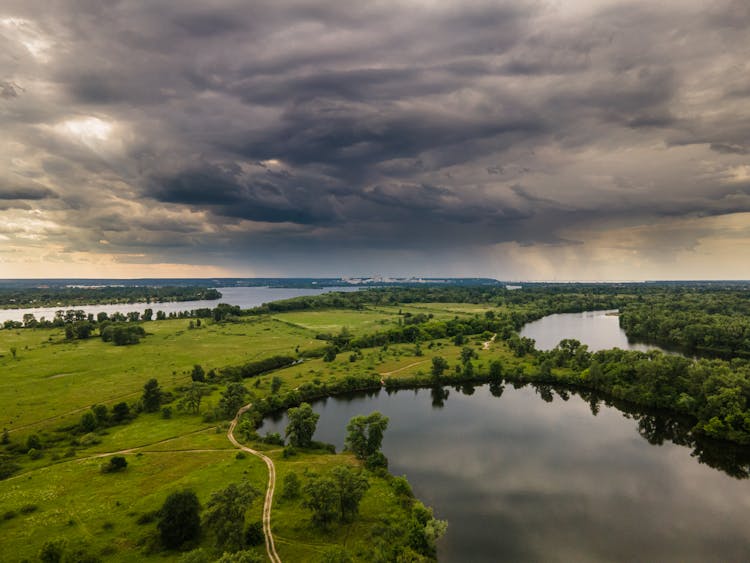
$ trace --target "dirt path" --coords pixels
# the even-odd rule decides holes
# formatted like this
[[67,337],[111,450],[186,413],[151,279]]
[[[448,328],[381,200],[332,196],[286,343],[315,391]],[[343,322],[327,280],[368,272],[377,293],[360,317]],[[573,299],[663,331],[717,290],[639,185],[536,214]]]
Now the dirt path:
[[393,374],[397,373],[415,366],[428,362],[428,360],[421,360],[388,372],[382,372],[379,374],[383,377],[389,376]]
[[264,503],[262,520],[267,554],[272,563],[281,563],[281,559],[275,549],[274,540],[271,529],[271,511],[276,481],[275,467],[273,461],[267,456],[261,452],[252,449],[239,443],[234,436],[234,430],[242,414],[250,408],[253,404],[248,404],[239,409],[235,417],[230,424],[227,434],[227,437],[234,446],[260,458],[266,463],[269,473],[269,480]]
[[202,432],[216,427],[214,425],[209,427],[189,432],[185,434],[174,436],[153,442],[125,449],[114,451],[94,453],[84,457],[78,457],[59,460],[49,465],[38,468],[8,477],[6,481],[23,478],[32,473],[51,467],[64,464],[81,462],[95,459],[99,459],[115,455],[122,455],[140,453],[150,454],[155,453],[192,453],[215,452],[228,452],[233,450],[229,448],[215,449],[206,448],[202,449],[182,449],[160,450],[142,450],[145,448],[164,443],[186,436]]
[[482,348],[483,350],[487,350],[489,349],[491,344],[495,341],[497,334],[493,334],[492,338],[490,340],[483,343]]

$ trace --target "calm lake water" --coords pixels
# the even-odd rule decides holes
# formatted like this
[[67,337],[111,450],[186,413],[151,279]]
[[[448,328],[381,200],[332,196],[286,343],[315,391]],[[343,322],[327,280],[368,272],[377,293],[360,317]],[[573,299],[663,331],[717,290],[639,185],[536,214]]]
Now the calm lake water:
[[616,311],[591,311],[580,313],[571,313],[550,315],[525,325],[520,332],[521,336],[531,338],[536,341],[536,348],[540,350],[549,350],[555,348],[560,341],[567,338],[579,340],[583,344],[588,345],[590,351],[615,348],[644,351],[655,349],[664,350],[654,345],[629,342],[624,330],[620,328],[618,318]]
[[[407,476],[418,498],[434,508],[436,515],[449,521],[448,533],[439,542],[439,559],[451,562],[546,561],[750,561],[750,482],[734,478],[720,469],[725,462],[730,473],[747,471],[748,451],[721,451],[721,444],[704,453],[719,469],[700,463],[690,447],[676,445],[667,439],[680,425],[660,416],[640,418],[603,404],[592,409],[590,401],[561,390],[503,387],[501,397],[494,397],[488,385],[461,390],[451,389],[445,401],[435,401],[436,391],[428,389],[343,398],[331,398],[313,405],[321,416],[315,438],[342,447],[349,418],[377,410],[391,418],[383,446],[392,474]],[[284,432],[287,419],[267,420],[260,432]],[[744,466],[734,467],[744,455]]]
[[333,291],[357,291],[358,287],[312,288],[280,288],[258,287],[222,287],[217,289],[222,293],[222,298],[218,300],[211,300],[158,303],[147,304],[143,303],[132,304],[99,305],[81,306],[11,309],[0,310],[0,322],[7,320],[21,321],[24,314],[31,313],[38,319],[45,317],[48,321],[54,318],[56,311],[69,309],[82,310],[88,313],[96,314],[100,312],[112,313],[117,312],[125,313],[133,311],[143,312],[147,308],[151,308],[155,312],[162,309],[165,313],[187,311],[200,308],[213,308],[219,303],[226,303],[239,306],[244,309],[258,306],[264,303],[296,297],[316,295]]

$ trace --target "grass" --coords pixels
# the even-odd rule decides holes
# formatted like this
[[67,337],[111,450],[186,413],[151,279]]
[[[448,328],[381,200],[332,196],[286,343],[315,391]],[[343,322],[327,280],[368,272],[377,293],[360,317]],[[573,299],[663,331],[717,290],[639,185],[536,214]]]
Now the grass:
[[[88,546],[88,551],[114,561],[132,561],[136,552],[138,559],[147,558],[142,549],[154,540],[155,523],[144,526],[135,523],[139,516],[157,510],[170,492],[186,488],[194,489],[203,504],[212,492],[246,476],[260,489],[265,487],[266,471],[264,463],[253,456],[239,460],[235,458],[236,450],[224,452],[153,452],[140,455],[127,455],[128,467],[122,472],[111,474],[100,473],[101,459],[78,460],[41,469],[19,481],[3,482],[0,491],[0,505],[16,510],[30,503],[39,506],[36,511],[28,515],[21,515],[2,524],[4,561],[11,553],[14,560],[33,559],[47,539],[65,538],[69,544],[81,543]],[[258,499],[251,509],[251,519],[260,520],[262,501]],[[159,560],[175,561],[180,554],[158,554]]]
[[342,329],[347,328],[354,336],[386,329],[390,326],[396,326],[399,320],[396,313],[384,313],[370,309],[365,309],[360,311],[352,310],[328,310],[292,312],[277,314],[272,318],[300,328],[318,333],[338,334]]
[[0,397],[5,407],[0,414],[0,426],[12,432],[28,432],[47,423],[58,425],[78,420],[81,411],[97,403],[110,405],[119,401],[130,401],[140,396],[144,382],[154,376],[163,386],[170,387],[187,383],[192,366],[199,363],[207,370],[282,353],[293,354],[296,346],[302,350],[321,346],[310,331],[263,318],[234,324],[205,326],[194,330],[187,330],[188,320],[174,320],[144,323],[148,336],[135,346],[115,346],[95,338],[83,341],[65,342],[63,331],[39,329],[0,331],[0,350],[17,347],[17,360],[6,354],[0,360],[3,376],[0,380]]
[[[283,486],[278,489],[278,496],[274,506],[274,534],[279,554],[284,561],[317,561],[329,550],[337,546],[341,547],[351,554],[366,553],[370,551],[374,527],[386,521],[406,521],[407,513],[399,504],[387,480],[372,473],[366,472],[370,486],[362,501],[358,518],[352,522],[333,526],[328,530],[321,530],[310,526],[310,512],[302,507],[302,499],[287,500],[280,497]],[[304,484],[306,470],[322,474],[343,463],[355,466],[359,464],[350,454],[328,455],[305,454],[293,457],[288,460],[281,460],[278,454],[273,456],[277,467],[277,480],[280,485],[288,473],[295,472]]]
[[[387,329],[399,323],[399,312],[428,313],[439,319],[482,312],[472,304],[428,304],[366,309],[362,311],[340,310],[283,313],[224,324],[203,323],[203,327],[191,330],[187,319],[144,323],[148,336],[137,346],[117,347],[97,339],[66,343],[59,329],[0,330],[0,405],[0,426],[9,428],[12,442],[23,442],[30,433],[39,433],[46,443],[40,460],[20,456],[21,472],[0,483],[0,508],[12,517],[0,520],[3,560],[33,559],[45,541],[64,536],[69,544],[84,543],[90,552],[112,561],[152,560],[175,561],[180,554],[149,551],[155,540],[155,522],[137,524],[137,519],[158,509],[170,492],[189,486],[205,504],[210,493],[246,477],[260,490],[265,490],[267,475],[264,463],[251,455],[239,460],[226,437],[226,422],[205,422],[201,416],[178,413],[172,403],[173,417],[165,420],[160,413],[141,414],[129,424],[113,426],[92,436],[94,444],[71,446],[71,436],[58,431],[61,426],[75,424],[92,404],[135,403],[146,380],[155,376],[166,391],[188,383],[193,365],[201,364],[206,371],[274,355],[317,348],[325,344],[314,336],[321,332],[338,333],[345,327],[354,335]],[[310,527],[310,512],[297,501],[275,500],[273,525],[281,558],[288,561],[314,561],[332,546],[342,545],[353,555],[371,548],[372,531],[385,522],[400,522],[406,514],[383,477],[370,476],[372,486],[362,502],[359,519],[324,532]],[[257,399],[270,393],[272,377],[281,378],[281,393],[308,382],[341,380],[349,375],[390,373],[387,378],[423,377],[428,382],[432,356],[439,355],[456,365],[461,349],[446,339],[422,344],[423,356],[416,356],[413,343],[367,349],[350,361],[351,352],[340,353],[333,362],[314,359],[243,382]],[[324,472],[336,465],[356,463],[350,455],[306,453],[284,460],[278,447],[263,447],[276,462],[280,495],[284,475],[309,468]],[[511,354],[501,342],[482,350],[480,337],[466,344],[477,349],[483,364],[496,357],[510,362]],[[108,453],[124,451],[129,465],[124,472],[105,474],[99,470]],[[203,413],[219,402],[220,385],[203,401]],[[247,522],[260,520],[262,500],[257,500],[250,509]],[[36,506],[36,510],[24,513],[24,506]],[[16,360],[8,351],[17,348]]]

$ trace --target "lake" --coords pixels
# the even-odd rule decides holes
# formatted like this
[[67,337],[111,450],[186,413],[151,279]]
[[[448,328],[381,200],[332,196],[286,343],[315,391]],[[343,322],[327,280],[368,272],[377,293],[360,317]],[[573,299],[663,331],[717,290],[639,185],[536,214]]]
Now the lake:
[[628,350],[646,351],[656,349],[669,353],[658,346],[640,343],[629,342],[626,333],[619,325],[619,318],[615,311],[590,311],[579,313],[554,314],[526,324],[520,332],[520,336],[534,339],[538,350],[552,350],[563,339],[575,339],[588,346],[590,351],[617,348]]
[[95,315],[100,312],[112,313],[117,312],[125,313],[135,311],[142,313],[146,308],[151,308],[155,312],[162,309],[165,313],[187,311],[200,308],[213,308],[219,303],[226,303],[239,306],[244,309],[255,307],[264,303],[296,297],[318,295],[333,291],[357,291],[359,287],[307,288],[233,287],[221,287],[217,288],[222,294],[222,298],[218,300],[209,300],[176,302],[99,305],[46,307],[42,308],[0,309],[0,323],[6,320],[22,321],[24,314],[33,313],[38,321],[42,316],[49,320],[54,318],[56,311],[69,309],[82,310]]
[[[670,418],[629,413],[565,391],[530,387],[493,387],[495,395],[487,385],[450,390],[444,402],[430,389],[334,398],[314,403],[314,410],[322,415],[314,438],[343,447],[346,424],[351,417],[377,410],[391,418],[382,447],[394,475],[406,474],[418,498],[434,509],[437,517],[449,520],[448,532],[439,543],[439,560],[451,562],[542,561],[750,561],[750,487],[747,480],[733,478],[727,473],[747,475],[749,451],[711,442],[695,448],[675,445],[670,438],[689,443],[687,427]],[[285,416],[266,421],[260,432],[285,432]],[[715,469],[697,460],[706,459]]]

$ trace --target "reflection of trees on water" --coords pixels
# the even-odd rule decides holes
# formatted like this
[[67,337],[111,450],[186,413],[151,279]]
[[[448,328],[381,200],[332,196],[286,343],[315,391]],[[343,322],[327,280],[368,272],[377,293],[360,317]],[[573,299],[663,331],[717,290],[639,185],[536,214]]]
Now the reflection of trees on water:
[[432,406],[436,408],[443,408],[445,401],[449,395],[449,390],[441,386],[435,386],[431,388]]
[[750,448],[727,442],[711,439],[693,432],[694,421],[689,417],[651,410],[639,409],[628,403],[601,397],[595,392],[587,390],[573,390],[553,388],[549,385],[531,384],[539,396],[548,403],[553,401],[552,389],[564,400],[568,400],[570,394],[577,395],[587,402],[594,417],[599,413],[602,402],[609,407],[613,407],[624,413],[627,418],[637,421],[637,431],[648,443],[656,446],[669,442],[693,449],[691,455],[701,463],[718,470],[738,479],[750,478]]
[[[515,389],[520,389],[528,385],[532,386],[541,399],[548,403],[553,402],[555,395],[564,401],[568,401],[571,395],[579,397],[588,404],[593,416],[599,413],[602,403],[608,407],[613,407],[624,413],[625,417],[636,421],[638,434],[650,444],[657,446],[669,442],[692,449],[691,455],[701,463],[718,470],[738,479],[750,478],[750,447],[712,439],[696,434],[692,430],[695,421],[688,417],[657,411],[638,408],[629,403],[604,397],[591,390],[566,388],[544,384],[535,384],[515,381],[508,383]],[[449,388],[438,385],[429,388],[433,407],[442,409],[450,394]],[[337,401],[352,401],[357,399],[378,397],[380,389],[336,396]],[[506,383],[489,383],[489,392],[496,398],[502,397]],[[465,395],[472,395],[475,391],[475,385],[470,382],[455,386],[455,390]],[[281,419],[283,412],[269,414],[271,420]],[[387,388],[386,393],[390,395],[400,390]],[[326,399],[315,401],[316,404],[325,404]],[[416,387],[413,392],[419,393]]]
[[[737,479],[750,478],[750,448],[708,438],[693,432],[694,421],[688,417],[650,410],[639,409],[628,403],[603,397],[594,391],[561,388],[546,384],[537,384],[514,382],[509,382],[515,390],[531,385],[542,400],[548,403],[553,402],[555,394],[564,401],[568,401],[571,395],[578,396],[589,404],[592,415],[596,416],[600,411],[602,403],[608,407],[613,407],[624,413],[626,418],[630,418],[637,422],[637,433],[650,444],[657,446],[669,442],[693,449],[691,456],[696,458],[698,462],[723,472]],[[433,406],[443,407],[449,392],[441,387],[434,387],[432,390]],[[501,398],[506,385],[500,383],[490,383],[489,390],[494,397]],[[474,394],[474,387],[470,385],[456,386],[456,390],[468,395]]]
[[715,440],[692,433],[692,422],[662,414],[645,414],[641,413],[631,415],[638,423],[638,433],[651,444],[659,445],[667,441],[693,449],[691,456],[695,457],[699,462],[720,470],[737,479],[745,479],[750,477],[750,448],[737,445],[732,443]]
[[498,383],[494,382],[496,383],[490,383],[489,386],[490,393],[495,397],[501,397],[504,391],[504,386],[502,383]]

